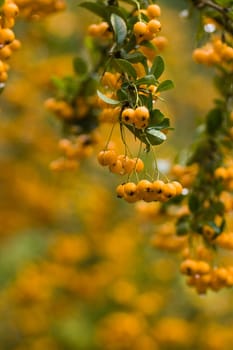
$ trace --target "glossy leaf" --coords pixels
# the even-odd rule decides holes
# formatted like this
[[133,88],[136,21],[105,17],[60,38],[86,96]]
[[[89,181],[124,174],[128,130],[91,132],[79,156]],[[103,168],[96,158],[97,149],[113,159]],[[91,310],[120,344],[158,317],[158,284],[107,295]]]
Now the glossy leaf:
[[115,105],[119,104],[120,102],[117,100],[112,99],[108,97],[102,93],[98,90],[97,89],[97,94],[99,98],[108,104]]
[[114,13],[113,13],[110,18],[111,23],[112,25],[116,40],[117,44],[122,44],[124,41],[127,35],[127,27],[125,22],[121,17]]
[[157,145],[163,142],[167,139],[166,135],[162,132],[153,127],[150,127],[146,129],[146,133],[148,137],[151,144],[153,145]]
[[167,80],[163,81],[159,86],[158,85],[157,92],[160,92],[168,90],[174,88],[174,85],[172,81],[170,80]]
[[79,5],[79,6],[84,8],[90,11],[100,17],[106,20],[108,19],[108,14],[106,10],[106,6],[103,4],[91,2],[84,2],[80,4]]
[[139,86],[140,85],[156,85],[157,82],[154,76],[152,75],[147,75],[142,78],[138,79],[135,83],[135,85]]
[[118,68],[122,73],[127,73],[129,77],[131,77],[136,80],[137,76],[136,70],[135,69],[132,65],[131,63],[124,59],[115,59],[114,61]]
[[160,76],[161,76],[164,71],[165,65],[163,60],[161,56],[157,56],[154,61],[150,71],[150,73],[154,75],[157,80]]
[[158,109],[153,109],[155,110],[152,110],[150,118],[150,124],[154,126],[158,125],[159,124],[163,121],[164,117],[163,113]]

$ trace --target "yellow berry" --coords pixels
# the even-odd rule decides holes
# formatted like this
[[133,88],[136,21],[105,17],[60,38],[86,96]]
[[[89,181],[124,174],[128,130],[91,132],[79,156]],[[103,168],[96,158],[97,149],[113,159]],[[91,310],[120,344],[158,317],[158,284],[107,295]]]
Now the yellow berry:
[[119,184],[121,185],[118,185],[116,189],[117,197],[119,198],[123,198],[124,196],[124,184]]
[[122,161],[118,159],[115,159],[117,160],[109,165],[109,169],[112,173],[122,175],[124,174],[124,169],[122,165]]
[[19,10],[18,6],[14,3],[7,3],[3,5],[2,9],[1,9],[5,17],[6,16],[7,18],[16,17],[18,15],[19,11]]
[[171,184],[175,187],[176,191],[176,195],[178,195],[182,194],[183,187],[182,186],[178,181],[172,181]]
[[135,113],[134,109],[130,108],[126,108],[122,113],[122,121],[127,124],[132,124],[134,122],[135,114]]
[[150,18],[152,18],[159,17],[161,14],[161,10],[159,6],[160,5],[154,4],[150,5],[147,8],[147,13]]
[[141,21],[137,22],[136,22],[133,27],[133,31],[136,36],[139,37],[143,37],[147,30],[147,24],[143,22],[139,22]]
[[164,184],[164,186],[162,192],[164,196],[168,199],[174,197],[176,194],[176,188],[174,184],[170,183],[168,183]]
[[160,21],[156,19],[153,19],[149,21],[148,24],[148,29],[151,33],[155,33],[154,34],[159,32],[161,29],[161,25]]
[[111,165],[112,164],[116,162],[117,156],[115,151],[113,150],[103,150],[101,151],[100,151],[97,157],[99,163],[103,166]]

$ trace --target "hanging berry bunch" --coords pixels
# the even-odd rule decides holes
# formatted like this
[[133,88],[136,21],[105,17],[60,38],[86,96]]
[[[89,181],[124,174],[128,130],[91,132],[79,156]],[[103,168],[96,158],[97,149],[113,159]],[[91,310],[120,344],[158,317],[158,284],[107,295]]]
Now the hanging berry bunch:
[[[193,1],[193,5],[202,10],[206,24],[206,15],[212,19],[210,33],[208,28],[202,39],[206,42],[200,47],[195,49],[193,53],[193,59],[198,63],[214,68],[215,72],[215,83],[219,92],[219,97],[215,101],[214,107],[209,111],[199,132],[198,138],[190,151],[186,164],[182,166],[177,164],[172,168],[172,172],[180,181],[185,188],[186,196],[182,196],[166,204],[160,211],[171,217],[176,226],[176,232],[178,236],[187,238],[183,255],[183,261],[180,268],[182,274],[187,275],[187,283],[200,293],[204,293],[209,289],[216,291],[224,287],[232,287],[233,281],[232,266],[226,265],[222,249],[232,250],[232,234],[228,227],[229,214],[232,210],[233,199],[232,194],[232,164],[231,153],[232,149],[233,77],[233,44],[232,19],[233,10],[229,3],[229,8],[219,5],[211,1]],[[175,224],[173,216],[178,216]]]
[[[120,155],[110,144],[111,137],[107,140],[105,148],[98,154],[98,160],[101,165],[108,167],[111,172],[120,175],[126,175],[126,180],[116,188],[117,196],[131,203],[140,200],[149,201],[164,201],[181,194],[182,186],[176,182],[161,181],[157,166],[152,175],[148,175],[141,157],[143,147],[146,152],[153,152],[153,146],[159,145],[165,141],[167,132],[170,128],[170,121],[157,106],[157,102],[162,92],[173,87],[172,80],[159,81],[166,65],[158,53],[166,44],[166,39],[159,35],[161,30],[161,24],[159,19],[161,12],[160,6],[152,1],[129,1],[131,7],[119,6],[118,2],[112,1],[105,3],[98,1],[96,3],[90,2],[85,2],[80,5],[102,18],[101,23],[89,25],[88,33],[104,52],[105,58],[104,64],[99,67],[98,73],[101,77],[98,91],[99,105],[101,109],[99,116],[99,122],[107,122],[113,124],[112,131],[115,126],[119,126],[122,142],[126,151]],[[133,156],[127,141],[127,133],[133,134],[135,139],[139,144],[139,151],[137,155]]]
[[0,87],[1,91],[2,91],[8,78],[8,73],[9,67],[8,60],[11,56],[14,51],[20,48],[20,44],[19,40],[15,39],[15,34],[13,30],[15,23],[15,19],[19,13],[19,9],[15,1],[12,0],[0,1]]
[[30,0],[0,0],[0,92],[3,91],[6,82],[8,78],[8,71],[10,67],[8,61],[12,54],[22,46],[19,40],[15,38],[15,34],[14,29],[16,19],[19,15],[24,18],[39,18],[63,9],[65,8],[65,4],[64,0],[52,0],[46,1],[40,0],[36,1]]
[[[126,175],[126,180],[117,189],[117,196],[129,202],[134,202],[138,200],[151,201],[157,200],[165,201],[181,193],[182,187],[176,182],[161,181],[157,166],[153,174],[145,178],[138,174],[148,173],[143,161],[140,157],[143,146],[147,153],[153,152],[152,148],[166,140],[166,135],[170,127],[170,121],[157,106],[157,100],[161,99],[160,93],[173,87],[172,80],[159,81],[165,67],[163,59],[157,54],[166,46],[166,38],[160,35],[161,25],[159,18],[161,14],[160,7],[152,1],[144,2],[137,1],[127,2],[127,6],[119,6],[118,2],[98,2],[83,2],[80,6],[89,10],[102,19],[98,22],[90,25],[87,31],[87,39],[90,61],[91,71],[83,59],[79,57],[75,58],[74,63],[76,77],[72,77],[56,80],[57,96],[46,101],[46,107],[53,112],[62,120],[65,137],[59,143],[59,147],[63,153],[62,157],[51,163],[52,169],[61,170],[76,168],[79,163],[80,159],[90,154],[90,147],[96,144],[96,131],[101,123],[107,123],[112,124],[110,135],[103,150],[97,156],[100,165],[108,167],[111,172],[122,176]],[[118,125],[125,152],[121,154],[112,148],[111,137],[113,130]],[[131,133],[139,144],[139,151],[137,155],[132,155],[126,137],[127,133]],[[79,139],[88,139],[88,143],[80,146]],[[140,194],[140,186],[149,195]],[[132,181],[132,176],[137,182]],[[88,152],[85,151],[88,144]],[[129,191],[130,185],[133,190]]]
[[[73,61],[74,75],[61,78],[53,78],[53,84],[56,89],[56,96],[49,98],[45,101],[45,107],[50,111],[54,113],[61,123],[62,127],[62,137],[58,143],[58,147],[62,155],[57,159],[51,162],[50,166],[52,170],[60,171],[67,170],[73,170],[78,168],[81,160],[91,155],[93,152],[95,145],[99,143],[100,139],[99,133],[97,129],[99,124],[98,116],[100,112],[97,99],[96,92],[98,85],[98,77],[96,73],[96,67],[100,64],[98,59],[94,62],[89,61],[89,66],[93,66],[90,71],[87,64],[83,59],[76,57]],[[92,49],[89,56],[92,57]]]
[[65,0],[36,0],[38,1],[30,0],[15,0],[15,2],[18,6],[20,10],[20,14],[25,18],[33,19],[37,19],[48,15],[65,9],[66,5],[66,4]]

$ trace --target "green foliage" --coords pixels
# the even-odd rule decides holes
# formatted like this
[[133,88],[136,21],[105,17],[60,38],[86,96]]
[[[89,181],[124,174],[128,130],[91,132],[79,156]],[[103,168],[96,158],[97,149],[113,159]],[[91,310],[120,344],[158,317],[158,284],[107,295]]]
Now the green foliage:
[[88,70],[88,67],[86,62],[80,57],[75,57],[73,60],[73,64],[74,72],[78,75],[83,75],[87,74]]
[[213,134],[217,132],[219,132],[219,130],[222,126],[223,120],[222,110],[218,108],[214,108],[216,109],[212,109],[208,114],[206,118],[206,129],[209,134]]
[[123,44],[124,40],[126,39],[127,33],[127,27],[124,19],[114,13],[112,13],[110,19],[115,36],[116,42],[116,43],[120,45]]
[[162,74],[164,72],[165,66],[164,62],[161,56],[156,56],[154,60],[153,64],[150,70],[150,73],[154,75],[156,79],[160,79],[159,78]]

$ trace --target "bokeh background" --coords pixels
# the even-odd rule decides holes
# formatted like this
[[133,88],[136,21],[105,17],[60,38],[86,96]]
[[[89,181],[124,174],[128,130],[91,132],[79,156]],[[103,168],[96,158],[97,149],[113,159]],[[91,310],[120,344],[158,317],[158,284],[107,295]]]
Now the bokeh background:
[[[0,350],[178,350],[182,349],[231,350],[233,342],[232,289],[225,290],[201,296],[187,286],[179,271],[180,255],[154,247],[152,243],[162,219],[142,210],[119,200],[115,195],[115,188],[119,181],[115,175],[109,173],[98,165],[95,154],[84,161],[78,171],[53,173],[48,166],[58,155],[57,143],[61,135],[61,123],[44,108],[44,101],[54,93],[51,77],[72,74],[72,60],[74,56],[84,54],[84,38],[88,25],[98,19],[85,10],[78,7],[78,1],[68,0],[66,11],[35,21],[17,20],[15,31],[23,46],[10,60],[10,77],[0,98],[0,166]],[[156,148],[156,155],[162,165],[173,161],[184,154],[196,137],[196,127],[203,119],[217,93],[212,84],[212,71],[193,64],[191,57],[193,49],[199,44],[196,32],[198,17],[184,18],[187,2],[180,0],[161,0],[163,33],[167,38],[169,43],[163,54],[166,65],[166,77],[174,81],[175,89],[166,93],[163,109],[172,121],[175,130],[170,133],[166,143]],[[103,127],[103,136],[109,131]],[[169,230],[164,222],[164,231]]]

